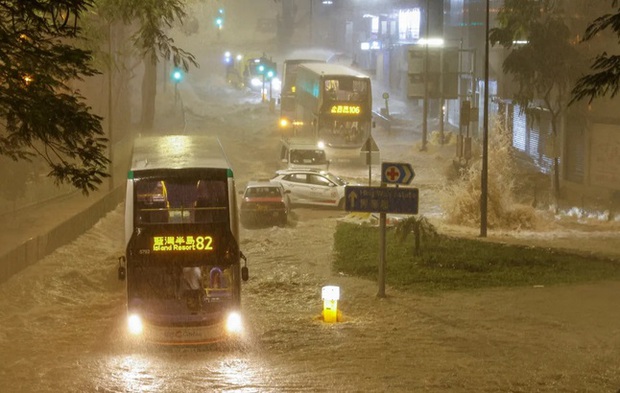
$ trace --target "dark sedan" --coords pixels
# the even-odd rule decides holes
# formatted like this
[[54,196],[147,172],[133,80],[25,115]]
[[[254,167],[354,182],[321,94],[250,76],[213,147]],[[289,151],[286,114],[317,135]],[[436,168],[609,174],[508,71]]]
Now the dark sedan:
[[290,209],[289,192],[284,190],[281,184],[267,181],[250,181],[243,193],[240,210],[240,216],[242,225],[246,227],[253,225],[259,225],[275,223],[280,226],[286,226]]

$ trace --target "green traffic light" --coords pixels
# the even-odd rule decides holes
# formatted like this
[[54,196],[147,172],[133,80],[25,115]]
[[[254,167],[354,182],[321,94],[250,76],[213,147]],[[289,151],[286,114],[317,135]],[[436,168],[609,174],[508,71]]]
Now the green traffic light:
[[179,82],[183,79],[183,75],[182,71],[178,70],[174,70],[171,76],[174,82]]

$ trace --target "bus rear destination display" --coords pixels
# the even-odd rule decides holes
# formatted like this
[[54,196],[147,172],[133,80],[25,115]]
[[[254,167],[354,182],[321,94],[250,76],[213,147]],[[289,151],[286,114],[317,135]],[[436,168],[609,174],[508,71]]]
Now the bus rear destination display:
[[213,237],[209,236],[202,236],[186,235],[184,236],[153,236],[152,247],[152,252],[188,251],[214,251]]

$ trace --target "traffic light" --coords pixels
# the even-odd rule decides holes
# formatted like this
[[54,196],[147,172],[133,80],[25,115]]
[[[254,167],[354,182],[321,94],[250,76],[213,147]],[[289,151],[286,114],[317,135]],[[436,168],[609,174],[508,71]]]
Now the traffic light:
[[277,76],[277,66],[275,62],[262,56],[257,64],[257,72],[262,75],[264,75],[266,80],[271,80]]
[[182,70],[180,69],[174,69],[171,74],[171,78],[174,83],[178,83],[183,80],[184,75]]
[[224,11],[221,7],[218,11],[218,13],[215,20],[215,23],[218,29],[221,30],[223,26],[224,20]]

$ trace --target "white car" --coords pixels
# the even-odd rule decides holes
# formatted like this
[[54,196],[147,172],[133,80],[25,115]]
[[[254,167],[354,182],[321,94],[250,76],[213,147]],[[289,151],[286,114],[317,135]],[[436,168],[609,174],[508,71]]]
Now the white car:
[[330,206],[344,209],[345,205],[345,188],[347,182],[329,172],[312,169],[287,169],[277,171],[275,177],[270,180],[273,182],[279,182],[288,191],[292,204],[301,205],[309,205]]

